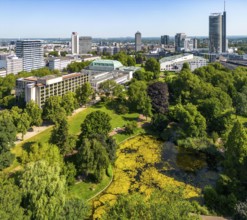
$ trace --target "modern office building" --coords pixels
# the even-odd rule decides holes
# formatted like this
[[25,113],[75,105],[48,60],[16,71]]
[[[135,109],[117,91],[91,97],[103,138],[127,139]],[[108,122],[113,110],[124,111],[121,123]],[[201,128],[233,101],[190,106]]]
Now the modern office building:
[[91,51],[92,45],[92,37],[88,36],[82,36],[80,37],[79,38],[79,53],[82,54],[86,54]]
[[224,8],[224,10],[223,15],[219,13],[214,13],[209,16],[209,52],[212,53],[223,53],[227,52],[228,45],[226,37],[226,12]]
[[162,35],[161,38],[161,45],[168,45],[169,43],[169,35]]
[[18,58],[22,58],[23,64],[23,70],[29,72],[32,70],[38,69],[44,67],[44,60],[43,56],[44,52],[43,50],[42,41],[38,40],[18,40],[16,43],[16,54]]
[[160,70],[163,71],[172,71],[177,72],[181,71],[182,68],[184,63],[188,63],[192,72],[194,70],[197,68],[208,65],[207,64],[207,60],[201,57],[194,56],[193,54],[184,54],[182,55],[178,55],[169,57],[161,58],[163,59],[159,60],[160,64]]
[[72,32],[71,39],[71,53],[74,54],[79,54],[79,36],[77,32]]
[[30,102],[32,100],[37,103],[39,107],[43,107],[47,99],[52,96],[61,96],[70,91],[75,92],[78,87],[85,83],[89,81],[89,77],[87,73],[73,73],[61,76],[57,76],[51,75],[43,77],[35,77],[33,76],[25,78],[21,78],[17,79],[16,84],[16,95],[17,99],[24,99],[26,103]]
[[175,36],[175,50],[176,52],[180,52],[180,51],[184,50],[184,43],[186,36],[186,34],[184,33],[177,33]]
[[139,31],[135,33],[135,51],[137,52],[142,50],[142,45],[141,34]]

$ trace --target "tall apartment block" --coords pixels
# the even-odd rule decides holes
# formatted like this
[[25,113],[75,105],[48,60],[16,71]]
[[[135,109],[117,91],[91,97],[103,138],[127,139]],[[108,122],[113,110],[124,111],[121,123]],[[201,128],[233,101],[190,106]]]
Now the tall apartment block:
[[86,73],[74,73],[61,76],[55,76],[53,75],[41,77],[35,77],[33,76],[25,78],[21,78],[17,79],[16,84],[16,96],[18,100],[23,100],[27,103],[32,100],[38,104],[40,108],[44,105],[46,100],[51,96],[61,96],[70,91],[75,92],[78,87],[85,83],[89,81],[89,75]]
[[26,71],[30,72],[32,70],[38,69],[44,67],[44,60],[43,56],[44,52],[42,44],[42,41],[38,40],[18,40],[16,43],[16,54],[18,58],[22,58],[23,64],[23,70]]
[[91,51],[92,43],[92,37],[88,36],[82,36],[80,37],[79,38],[79,53],[82,54],[86,54]]
[[162,35],[161,38],[161,44],[164,45],[168,45],[169,43],[169,35]]
[[7,56],[6,65],[7,75],[13,73],[15,75],[22,71],[23,71],[23,59],[21,58],[19,58],[15,56],[9,56],[8,58]]
[[219,13],[214,13],[209,16],[209,52],[212,53],[223,53],[227,51],[227,47],[226,30],[226,12],[224,9],[223,15]]
[[142,50],[142,45],[141,34],[139,31],[135,33],[135,51],[137,52]]
[[79,36],[77,32],[72,32],[71,39],[71,48],[72,54],[79,54]]
[[175,36],[175,51],[178,52],[179,52],[184,49],[184,45],[186,37],[186,34],[184,33],[177,33]]

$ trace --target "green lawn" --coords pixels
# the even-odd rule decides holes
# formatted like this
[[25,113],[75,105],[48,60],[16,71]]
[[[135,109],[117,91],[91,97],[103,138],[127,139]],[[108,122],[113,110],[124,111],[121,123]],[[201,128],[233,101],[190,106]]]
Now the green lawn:
[[67,195],[68,198],[76,198],[80,199],[87,200],[91,198],[102,190],[108,185],[111,180],[112,176],[112,171],[111,167],[109,168],[110,172],[110,176],[105,175],[103,179],[100,183],[97,184],[89,182],[79,182],[69,188],[69,191]]
[[[76,115],[68,117],[69,127],[69,131],[71,134],[78,135],[81,129],[81,125],[87,115],[94,111],[99,110],[108,113],[111,118],[111,124],[113,129],[117,127],[122,127],[128,122],[133,120],[137,120],[139,115],[138,113],[134,113],[121,115],[115,113],[114,110],[107,109],[104,103],[99,103],[95,105],[90,107],[89,107],[83,111],[76,114]],[[102,182],[98,184],[83,182],[74,185],[70,188],[68,196],[81,198],[87,200],[100,191],[108,184],[112,177],[105,176]],[[13,172],[18,169],[22,168],[18,162],[18,158],[22,155],[24,145],[29,145],[35,142],[48,142],[51,134],[52,128],[50,128],[29,139],[22,143],[15,146],[11,151],[16,155],[16,159],[12,165],[8,168],[4,170],[6,173]],[[137,128],[134,135],[118,134],[114,136],[114,137],[118,143],[130,137],[144,132],[143,128]]]

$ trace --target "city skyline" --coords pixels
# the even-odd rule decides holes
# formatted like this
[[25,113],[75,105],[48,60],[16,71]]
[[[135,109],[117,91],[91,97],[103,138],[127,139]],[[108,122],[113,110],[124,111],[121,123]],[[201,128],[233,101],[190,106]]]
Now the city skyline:
[[[183,32],[190,36],[208,36],[208,25],[209,27],[208,16],[212,13],[222,13],[224,9],[224,0],[174,0],[176,1],[160,0],[151,1],[149,0],[137,1],[130,0],[120,1],[106,0],[103,2],[99,0],[85,1],[73,0],[69,1],[61,0],[54,0],[50,1],[46,0],[36,0],[38,1],[24,0],[20,1],[16,0],[7,1],[1,2],[1,6],[2,10],[0,16],[2,21],[0,25],[1,32],[0,38],[49,38],[54,37],[69,38],[73,31],[77,32],[81,36],[92,36],[93,38],[124,37],[130,36],[133,37],[136,31],[140,31],[144,37],[157,37],[165,34],[173,36],[177,33]],[[227,22],[227,36],[247,35],[247,29],[243,29],[247,16],[244,11],[247,6],[247,1],[243,0],[228,0],[226,3],[226,10],[228,15]]]

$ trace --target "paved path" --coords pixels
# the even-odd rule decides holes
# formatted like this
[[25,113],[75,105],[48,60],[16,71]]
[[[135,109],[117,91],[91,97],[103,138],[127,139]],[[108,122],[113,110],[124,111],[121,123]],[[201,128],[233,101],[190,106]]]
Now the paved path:
[[212,216],[207,216],[201,215],[201,219],[204,220],[232,220],[229,218],[220,217]]
[[[19,144],[30,138],[35,136],[51,127],[55,125],[49,125],[43,124],[42,126],[36,127],[38,126],[33,126],[32,129],[32,131],[28,131],[24,136],[23,141],[22,139],[22,135],[21,133],[17,134],[17,142],[16,140],[15,145]],[[83,107],[76,109],[72,114],[72,115],[68,117],[71,117],[75,115],[80,112],[84,111],[86,108],[87,107]]]

